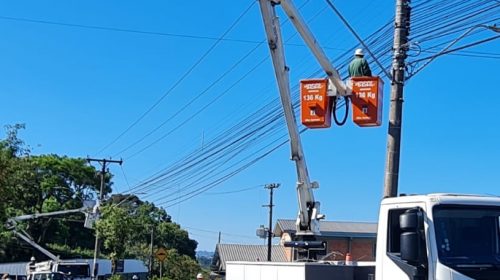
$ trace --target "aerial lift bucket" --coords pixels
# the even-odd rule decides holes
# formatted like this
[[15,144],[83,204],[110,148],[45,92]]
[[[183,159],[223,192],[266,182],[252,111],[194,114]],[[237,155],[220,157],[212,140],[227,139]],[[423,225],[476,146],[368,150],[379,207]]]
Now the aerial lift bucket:
[[329,98],[327,94],[328,86],[328,79],[308,79],[306,80],[301,80],[300,83],[301,113],[301,121],[303,125],[309,128],[329,128],[331,125],[331,115],[329,103]]
[[375,126],[380,126],[382,122],[382,113],[383,91],[383,80],[376,76],[374,77],[355,77],[351,78],[352,85],[352,92],[351,99],[353,115],[353,122],[362,127]]

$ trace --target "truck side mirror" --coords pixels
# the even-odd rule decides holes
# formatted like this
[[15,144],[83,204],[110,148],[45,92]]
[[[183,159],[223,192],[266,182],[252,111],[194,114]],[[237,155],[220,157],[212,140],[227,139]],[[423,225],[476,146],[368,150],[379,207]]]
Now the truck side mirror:
[[417,229],[419,225],[419,221],[418,223],[419,218],[417,214],[418,213],[418,209],[410,209],[405,212],[406,213],[401,214],[399,218],[400,222],[400,226],[401,230],[406,231],[412,231]]
[[401,259],[410,263],[418,263],[419,259],[419,240],[418,233],[414,232],[403,232],[401,235],[400,239],[401,253]]
[[422,214],[418,208],[414,208],[408,210],[404,213],[400,215],[400,227],[401,231],[400,240],[400,245],[401,259],[410,263],[419,263],[422,252],[420,252],[420,229],[423,229],[423,219]]

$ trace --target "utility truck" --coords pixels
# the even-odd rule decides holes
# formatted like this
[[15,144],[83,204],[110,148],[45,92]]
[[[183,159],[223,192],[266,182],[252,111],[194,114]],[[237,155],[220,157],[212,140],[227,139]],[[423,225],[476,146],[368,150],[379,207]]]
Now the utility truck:
[[[27,274],[29,279],[36,280],[37,274],[52,273],[51,275],[57,278],[59,274],[63,274],[68,280],[90,280],[90,266],[88,262],[84,261],[75,261],[63,260],[55,259],[57,260],[52,260],[40,262],[34,264],[34,269]],[[55,280],[60,280],[58,279],[52,279]]]
[[64,274],[68,279],[75,280],[90,280],[90,267],[88,262],[81,262],[61,260],[60,258],[38,244],[32,239],[28,233],[18,227],[19,222],[43,217],[47,217],[75,213],[84,213],[86,217],[85,222],[85,227],[92,228],[92,221],[95,220],[96,206],[96,201],[84,201],[82,208],[42,213],[30,214],[13,217],[8,219],[5,225],[6,228],[11,231],[17,236],[38,250],[49,258],[51,260],[37,263],[33,257],[26,267],[26,275],[28,276],[28,280],[37,280],[34,278],[39,278],[43,280],[60,280],[61,274]]
[[372,263],[353,263],[353,265],[346,265],[330,262],[274,263],[257,263],[227,262],[226,280],[260,279],[273,280],[303,280],[308,279],[357,280],[375,279],[392,280],[414,279],[439,280],[463,280],[476,279],[487,280],[500,279],[500,197],[453,194],[429,194],[427,195],[410,195],[382,199],[379,215],[376,250],[376,261]]
[[318,221],[324,217],[320,212],[319,203],[314,199],[313,190],[320,185],[310,181],[291,101],[288,68],[285,63],[282,39],[275,7],[281,5],[287,15],[312,52],[327,75],[329,96],[333,99],[350,95],[351,90],[340,78],[338,73],[322,50],[291,0],[259,0],[260,6],[290,138],[292,160],[296,162],[298,180],[297,187],[299,206],[299,212],[296,224],[296,240],[284,244],[297,248],[301,262],[278,263],[270,262],[227,262],[226,267],[226,280],[324,280],[363,280],[367,279],[388,280],[459,280],[478,279],[485,280],[500,279],[500,197],[456,194],[442,194],[412,195],[384,198],[380,204],[376,250],[376,261],[372,263],[354,263],[350,265],[328,262],[318,262],[319,253],[324,253],[325,245],[316,240],[320,234]]
[[29,280],[69,280],[65,273],[60,272],[42,271],[34,271],[29,274],[27,278]]

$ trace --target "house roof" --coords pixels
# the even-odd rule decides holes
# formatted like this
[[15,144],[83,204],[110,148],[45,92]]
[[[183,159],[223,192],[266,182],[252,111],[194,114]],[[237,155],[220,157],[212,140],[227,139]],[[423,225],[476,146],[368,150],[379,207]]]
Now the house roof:
[[[232,244],[217,244],[215,253],[214,257],[212,261],[212,270],[225,271],[227,261],[267,261],[267,251],[268,249],[266,245],[254,245]],[[271,254],[271,260],[274,262],[286,262],[287,260],[285,253],[285,248],[280,245],[272,245]]]
[[20,276],[26,275],[26,266],[29,262],[20,262],[16,263],[1,263],[0,266],[0,275],[2,275],[6,273],[10,275],[22,275]]
[[[0,263],[0,275],[7,273],[11,275],[26,276],[26,266],[29,262],[18,262],[16,263]],[[124,259],[124,268],[126,273],[130,272],[139,273],[147,273],[148,270],[143,261],[134,259]],[[111,274],[111,261],[106,259],[97,259],[99,266],[98,271],[98,275],[102,275]],[[92,265],[94,259],[66,259],[63,261],[69,261],[86,262]]]
[[[331,237],[341,237],[364,238],[375,238],[377,233],[377,223],[363,222],[344,222],[324,221],[320,221],[320,231],[322,236]],[[274,234],[281,237],[283,233],[295,234],[296,231],[295,220],[282,219],[278,219],[274,230]]]

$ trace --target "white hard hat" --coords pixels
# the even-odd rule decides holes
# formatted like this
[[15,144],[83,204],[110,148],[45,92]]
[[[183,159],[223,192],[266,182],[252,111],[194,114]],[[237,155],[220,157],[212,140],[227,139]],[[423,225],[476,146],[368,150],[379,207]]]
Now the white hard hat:
[[361,48],[357,48],[359,49],[356,49],[354,55],[357,56],[364,56],[363,50]]
[[202,273],[198,273],[196,277],[198,279],[203,279],[203,274]]

